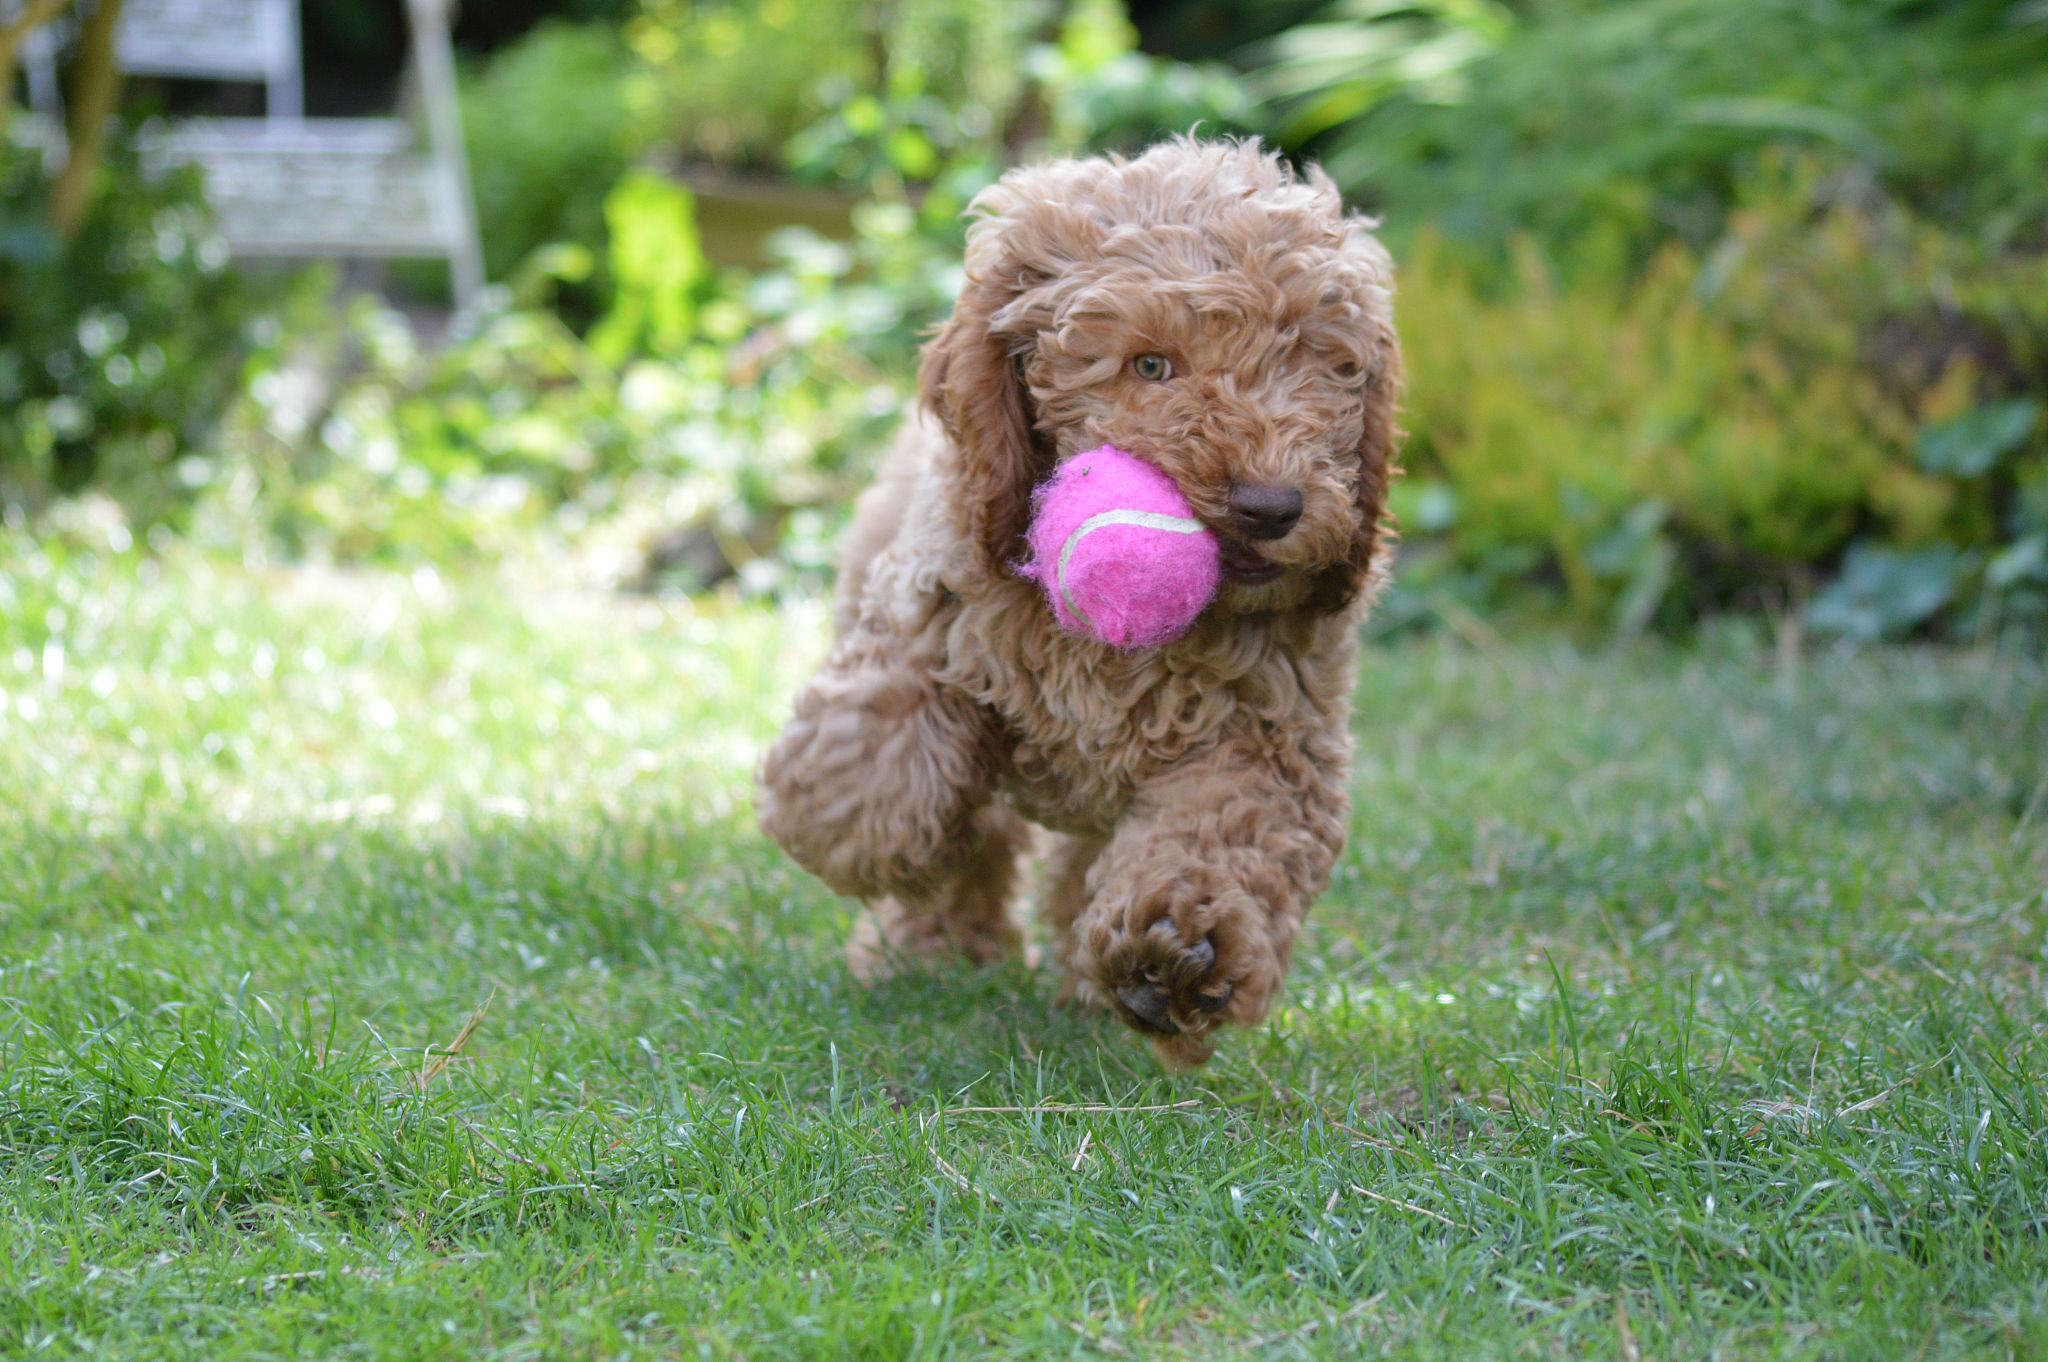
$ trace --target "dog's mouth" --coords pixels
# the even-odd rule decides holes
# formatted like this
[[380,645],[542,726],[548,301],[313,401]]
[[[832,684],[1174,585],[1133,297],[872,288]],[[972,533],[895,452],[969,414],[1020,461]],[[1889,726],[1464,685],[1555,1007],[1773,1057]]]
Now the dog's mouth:
[[1278,579],[1284,571],[1283,567],[1259,554],[1247,544],[1231,539],[1223,539],[1220,557],[1223,578],[1228,582],[1245,585],[1263,585]]

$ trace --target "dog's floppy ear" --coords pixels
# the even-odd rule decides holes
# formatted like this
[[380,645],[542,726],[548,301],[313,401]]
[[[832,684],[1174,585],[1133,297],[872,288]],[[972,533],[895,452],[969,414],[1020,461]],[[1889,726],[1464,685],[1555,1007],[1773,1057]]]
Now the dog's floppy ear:
[[1313,586],[1310,607],[1330,613],[1346,608],[1363,592],[1375,588],[1395,529],[1385,505],[1390,481],[1396,474],[1399,433],[1395,421],[1395,408],[1401,384],[1401,358],[1391,316],[1391,263],[1382,247],[1358,224],[1354,229],[1355,248],[1366,256],[1372,281],[1366,290],[1369,305],[1362,309],[1370,334],[1363,339],[1363,427],[1356,455],[1354,499],[1358,530],[1344,560],[1321,573]]
[[998,259],[970,260],[969,275],[952,317],[928,345],[919,370],[920,398],[952,438],[957,460],[953,500],[985,571],[999,575],[1025,554],[1022,538],[1029,526],[1033,488],[1050,469],[1032,426],[1030,405],[1021,370],[1030,346],[1030,333],[1004,329],[996,315],[1016,302],[1032,281],[1027,272],[997,252]]

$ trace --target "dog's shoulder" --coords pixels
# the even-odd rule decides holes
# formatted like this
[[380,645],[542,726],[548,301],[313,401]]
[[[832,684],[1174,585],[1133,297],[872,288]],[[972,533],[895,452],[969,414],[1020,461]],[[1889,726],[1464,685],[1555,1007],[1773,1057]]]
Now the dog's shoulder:
[[859,627],[906,635],[924,633],[952,591],[950,583],[968,568],[972,557],[946,499],[945,463],[955,456],[938,424],[920,410],[907,419],[881,462],[873,482],[859,495],[842,545],[835,613],[835,629],[842,637]]

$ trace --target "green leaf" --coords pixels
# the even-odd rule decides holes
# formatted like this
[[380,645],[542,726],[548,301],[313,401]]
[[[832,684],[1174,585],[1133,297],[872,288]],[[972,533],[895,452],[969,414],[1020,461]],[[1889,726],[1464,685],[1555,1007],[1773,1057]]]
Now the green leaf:
[[920,129],[905,126],[897,128],[889,134],[885,142],[886,155],[896,170],[909,180],[923,180],[936,173],[940,163],[939,154],[927,136]]
[[2039,417],[2039,404],[2028,397],[1984,404],[1957,418],[1925,427],[1919,436],[1918,463],[1925,472],[1960,477],[1979,477],[1991,471],[2006,456],[2020,448],[2032,434]]
[[696,223],[694,198],[686,187],[651,171],[636,168],[623,176],[607,197],[603,211],[611,238],[608,259],[618,293],[613,308],[591,333],[591,349],[608,362],[617,366],[642,345],[656,353],[674,353],[688,340],[694,324],[694,289],[708,272]]
[[1680,121],[1695,125],[1752,131],[1767,134],[1805,134],[1834,142],[1871,161],[1886,160],[1884,145],[1858,122],[1834,110],[1790,100],[1733,96],[1698,98],[1687,103],[1680,112]]
[[1840,576],[1817,594],[1808,605],[1807,622],[1816,631],[1867,641],[1900,637],[1932,617],[1952,600],[1959,582],[1972,566],[1974,557],[1944,543],[1907,551],[1860,543],[1849,548]]
[[1457,524],[1459,509],[1456,491],[1441,479],[1417,478],[1400,481],[1390,492],[1389,503],[1405,535],[1433,535],[1448,532]]
[[2034,534],[2009,545],[1988,563],[1985,572],[1985,582],[1991,589],[2002,590],[2024,580],[2040,581],[2048,579],[2048,534]]
[[849,101],[842,111],[842,117],[848,129],[859,136],[873,136],[881,131],[885,118],[885,113],[880,101],[871,95],[862,94]]

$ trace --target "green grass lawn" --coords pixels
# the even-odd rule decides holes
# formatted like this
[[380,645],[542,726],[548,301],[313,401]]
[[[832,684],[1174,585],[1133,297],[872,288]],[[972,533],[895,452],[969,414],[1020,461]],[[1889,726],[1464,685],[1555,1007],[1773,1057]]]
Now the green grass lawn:
[[1055,982],[1017,967],[855,988],[838,957],[849,911],[752,830],[746,772],[820,641],[821,613],[639,605],[393,578],[254,576],[179,560],[159,570],[62,567],[17,546],[0,565],[0,1355],[134,1357],[1448,1357],[2048,1357],[2047,678],[2039,661],[1903,650],[1782,662],[1734,627],[1691,649],[1393,643],[1371,651],[1360,686],[1356,831],[1269,1026],[1230,1037],[1206,1072],[1169,1078],[1122,1026],[1054,1006]]

